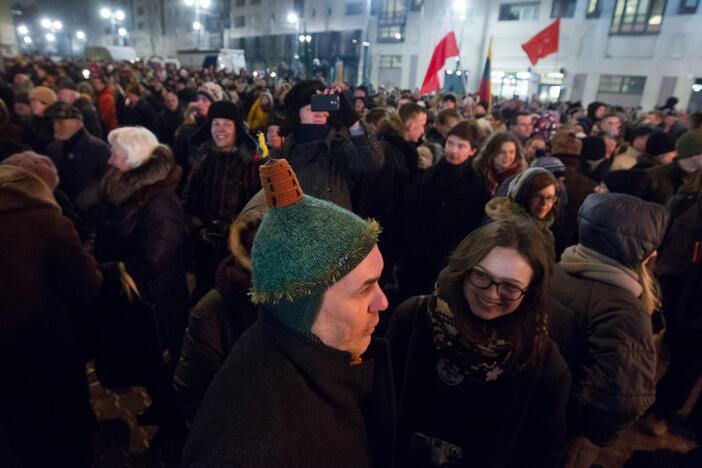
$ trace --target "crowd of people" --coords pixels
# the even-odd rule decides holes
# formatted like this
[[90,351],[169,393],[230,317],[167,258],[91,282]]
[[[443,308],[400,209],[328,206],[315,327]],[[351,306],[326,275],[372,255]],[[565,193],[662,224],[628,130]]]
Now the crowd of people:
[[[134,64],[51,62],[35,56],[9,60],[0,78],[0,304],[0,363],[6,377],[0,383],[0,456],[5,467],[93,467],[100,428],[93,411],[84,367],[92,360],[101,385],[113,389],[142,385],[152,401],[137,423],[159,427],[151,446],[168,447],[165,465],[267,467],[588,467],[638,419],[650,434],[664,435],[669,424],[681,424],[680,413],[702,372],[702,224],[702,114],[676,110],[676,98],[651,111],[594,103],[506,99],[489,104],[472,95],[431,95],[316,80],[283,80],[250,73]],[[626,466],[643,466],[659,455],[671,466],[695,466],[702,458],[697,448],[688,454],[637,454]],[[702,442],[702,397],[685,421]],[[317,110],[313,96],[335,97],[336,110]],[[670,362],[658,384],[656,372],[665,348]]]

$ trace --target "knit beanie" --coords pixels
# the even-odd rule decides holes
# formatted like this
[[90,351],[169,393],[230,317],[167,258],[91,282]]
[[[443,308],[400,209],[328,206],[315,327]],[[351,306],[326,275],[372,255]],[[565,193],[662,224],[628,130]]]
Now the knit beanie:
[[197,95],[202,95],[213,103],[216,102],[224,100],[224,93],[221,87],[217,84],[213,82],[207,82],[197,88]]
[[538,167],[532,167],[517,175],[512,179],[509,185],[507,196],[514,200],[518,197],[519,192],[526,182],[536,175],[540,173],[551,174],[548,170]]
[[57,94],[51,89],[47,87],[43,86],[39,86],[31,89],[28,94],[29,99],[35,99],[47,105],[52,105],[58,101]]
[[561,160],[555,157],[551,156],[542,156],[536,158],[531,164],[531,168],[541,168],[545,169],[549,171],[556,177],[564,177],[566,170],[565,166]]
[[603,159],[606,153],[606,144],[603,138],[599,136],[590,136],[582,139],[582,148],[580,153],[582,158],[591,161],[597,161]]
[[655,132],[649,136],[646,142],[645,151],[648,154],[652,156],[659,156],[670,152],[675,151],[676,141],[674,137],[667,133],[663,132]]
[[571,155],[578,156],[581,154],[582,142],[577,138],[573,132],[567,131],[557,131],[552,138],[551,145],[552,143],[552,154],[557,155]]
[[40,155],[32,151],[27,151],[15,154],[5,159],[1,164],[18,167],[36,176],[44,182],[52,192],[58,186],[59,178],[56,168],[51,159],[46,156]]
[[698,129],[696,130],[690,130],[681,136],[676,143],[676,149],[678,153],[678,159],[683,159],[701,154],[702,154],[702,130]]
[[260,168],[261,181],[269,208],[255,237],[252,249],[252,273],[253,285],[250,295],[253,302],[261,305],[285,324],[301,334],[308,335],[319,312],[325,291],[354,269],[370,252],[376,244],[380,231],[378,223],[372,220],[365,221],[354,214],[332,203],[303,194],[296,176],[286,160],[271,160]]

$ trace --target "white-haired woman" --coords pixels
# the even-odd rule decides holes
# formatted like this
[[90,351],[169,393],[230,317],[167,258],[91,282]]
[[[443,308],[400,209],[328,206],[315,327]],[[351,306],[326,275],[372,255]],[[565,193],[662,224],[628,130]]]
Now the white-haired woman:
[[146,341],[149,345],[133,377],[146,387],[152,399],[152,405],[138,422],[165,425],[175,423],[174,417],[177,413],[169,370],[179,355],[182,338],[187,320],[187,288],[183,254],[184,215],[175,191],[181,176],[181,169],[175,164],[170,148],[159,144],[153,133],[143,127],[123,127],[109,132],[108,139],[113,151],[107,163],[112,166],[101,181],[103,202],[96,244],[96,256],[106,276],[105,288],[119,288],[126,274],[132,278],[143,300],[152,305],[155,312],[155,333],[149,333]]

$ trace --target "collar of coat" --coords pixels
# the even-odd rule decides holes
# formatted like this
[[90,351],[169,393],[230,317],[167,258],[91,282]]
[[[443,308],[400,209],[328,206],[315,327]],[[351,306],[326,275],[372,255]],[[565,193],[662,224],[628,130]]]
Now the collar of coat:
[[102,181],[102,189],[107,201],[118,206],[134,197],[143,200],[148,199],[148,195],[153,189],[163,186],[177,185],[181,175],[181,170],[175,163],[169,152],[157,150],[154,151],[153,156],[141,165],[126,172],[122,172],[112,167],[105,175]]
[[53,194],[43,181],[36,176],[20,168],[9,165],[2,165],[0,168],[0,211],[21,210],[35,208],[44,208],[49,207],[60,210]]

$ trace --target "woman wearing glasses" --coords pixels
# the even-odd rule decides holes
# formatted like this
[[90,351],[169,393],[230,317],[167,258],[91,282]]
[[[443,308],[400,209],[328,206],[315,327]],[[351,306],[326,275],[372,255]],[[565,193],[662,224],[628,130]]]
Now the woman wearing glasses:
[[553,260],[546,236],[535,224],[513,216],[484,226],[467,236],[453,253],[446,268],[439,274],[434,295],[410,298],[395,311],[388,331],[399,407],[398,466],[409,467],[454,466],[459,467],[560,466],[565,450],[565,406],[570,383],[568,370],[556,347],[547,337],[547,303]]
[[537,221],[539,226],[553,239],[553,235],[550,229],[559,213],[558,182],[551,172],[542,168],[535,167],[526,170],[513,178],[509,183],[506,197],[500,196],[492,198],[485,206],[485,212],[490,220],[503,219],[510,216],[526,216],[533,220]]

